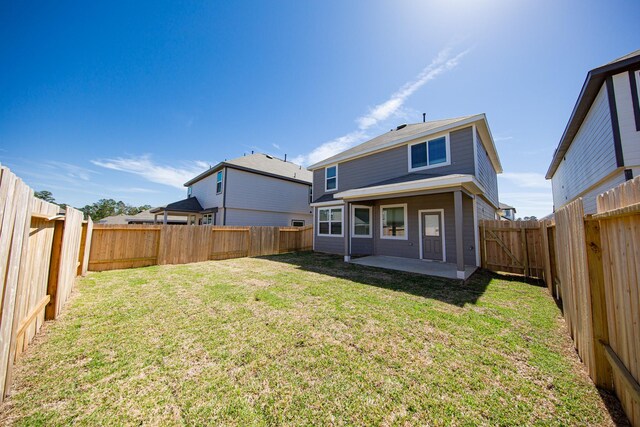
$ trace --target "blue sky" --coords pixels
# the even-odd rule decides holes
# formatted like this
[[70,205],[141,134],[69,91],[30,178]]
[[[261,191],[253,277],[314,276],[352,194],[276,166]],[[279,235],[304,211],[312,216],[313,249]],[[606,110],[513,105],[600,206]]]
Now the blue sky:
[[500,200],[518,207],[518,216],[543,216],[552,210],[550,183],[543,178],[588,71],[640,47],[640,1],[441,0],[435,1],[111,2],[0,2],[0,160],[37,190],[51,190],[58,201],[80,207],[104,197],[136,204],[162,205],[186,196],[182,183],[212,164],[255,150],[296,159],[307,164],[404,123],[421,121],[423,111],[430,120],[486,112],[505,172],[499,178]]

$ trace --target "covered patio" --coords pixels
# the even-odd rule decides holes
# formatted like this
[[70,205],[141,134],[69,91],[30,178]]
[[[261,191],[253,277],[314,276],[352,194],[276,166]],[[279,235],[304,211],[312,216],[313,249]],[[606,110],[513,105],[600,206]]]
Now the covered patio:
[[[344,241],[344,261],[350,261],[353,255],[371,255],[352,261],[359,264],[450,278],[466,280],[475,270],[479,264],[479,251],[477,237],[476,197],[484,193],[484,188],[473,175],[457,174],[440,176],[413,173],[366,187],[349,190],[335,194],[334,198],[343,200],[345,212],[351,213],[354,208],[371,208],[372,223],[371,243],[367,251],[361,251],[363,239],[354,238],[352,230],[352,214],[344,215],[344,228],[349,235]],[[404,219],[400,218],[401,225],[387,234],[382,230],[384,221],[383,209],[387,206],[404,210]],[[432,236],[440,246],[437,253],[427,255],[426,238]],[[427,216],[435,216],[435,224],[430,228],[425,228]]]
[[168,216],[180,216],[186,217],[188,225],[198,224],[198,220],[205,214],[209,213],[215,215],[217,212],[217,208],[211,209],[204,211],[201,205],[196,197],[190,197],[185,199],[152,209],[149,212],[154,215],[154,223],[168,224]]
[[372,255],[359,258],[353,258],[350,262],[354,264],[400,271],[427,275],[452,279],[458,279],[467,280],[476,270],[477,266],[464,266],[464,277],[458,276],[458,266],[454,263],[450,263],[398,257],[377,255]]

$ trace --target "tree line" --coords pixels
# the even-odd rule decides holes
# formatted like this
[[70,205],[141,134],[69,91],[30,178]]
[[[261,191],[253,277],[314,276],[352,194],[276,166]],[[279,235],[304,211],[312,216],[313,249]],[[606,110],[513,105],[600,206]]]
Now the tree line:
[[[103,218],[116,215],[134,215],[146,210],[151,209],[150,205],[135,206],[111,199],[101,199],[96,202],[77,209],[83,212],[85,216],[90,216],[92,220],[97,221]],[[35,191],[34,196],[51,203],[56,203],[55,199],[50,191],[44,190],[42,191]],[[69,205],[63,203],[58,205],[65,208]]]

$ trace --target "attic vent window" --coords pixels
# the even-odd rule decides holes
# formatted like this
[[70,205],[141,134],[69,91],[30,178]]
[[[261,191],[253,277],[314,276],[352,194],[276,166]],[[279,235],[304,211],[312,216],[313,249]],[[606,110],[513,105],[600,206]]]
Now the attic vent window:
[[396,130],[400,130],[406,127],[407,126],[406,122],[405,124],[400,124],[402,125],[397,126]]

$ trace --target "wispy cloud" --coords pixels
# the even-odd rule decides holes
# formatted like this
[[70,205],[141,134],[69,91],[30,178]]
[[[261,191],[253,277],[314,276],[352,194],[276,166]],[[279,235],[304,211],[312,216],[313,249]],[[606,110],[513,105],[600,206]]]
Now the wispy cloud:
[[545,179],[544,175],[539,173],[527,172],[506,172],[498,176],[500,180],[506,180],[520,187],[528,189],[536,188],[541,189],[551,189],[551,182]]
[[494,141],[497,142],[512,140],[513,138],[513,136],[496,136],[495,138],[494,136]]
[[151,182],[167,185],[175,188],[184,189],[183,184],[187,181],[208,168],[209,164],[203,161],[196,161],[183,164],[179,167],[158,164],[153,161],[149,155],[134,157],[121,157],[113,159],[100,159],[90,161],[95,165],[105,168],[134,174],[142,177]]
[[442,74],[456,67],[469,51],[469,49],[453,55],[451,48],[444,48],[431,63],[427,66],[413,79],[405,84],[385,101],[369,109],[367,113],[356,119],[357,129],[344,135],[324,143],[306,155],[300,155],[293,158],[294,163],[309,164],[317,162],[336,154],[353,146],[369,137],[367,131],[373,127],[377,126],[394,115],[401,113],[403,106],[407,99],[428,82],[433,80]]
[[56,161],[46,161],[42,163],[46,167],[60,171],[65,175],[70,178],[75,180],[78,179],[84,181],[91,181],[91,174],[97,174],[98,172],[76,165],[64,162]]
[[272,143],[272,145],[275,149],[280,150],[281,150],[281,149],[280,145],[276,144],[277,143]]
[[120,187],[116,188],[111,188],[108,190],[116,194],[123,193],[141,194],[145,194],[160,193],[158,192],[160,191],[151,189],[139,187],[135,187],[127,188]]

